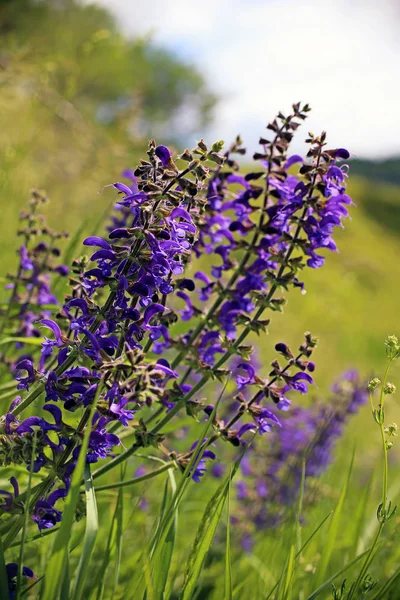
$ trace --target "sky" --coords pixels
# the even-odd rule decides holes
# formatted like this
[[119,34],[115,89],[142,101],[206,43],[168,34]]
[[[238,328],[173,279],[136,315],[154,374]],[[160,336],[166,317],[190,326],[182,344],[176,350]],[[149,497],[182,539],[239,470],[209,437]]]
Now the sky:
[[149,35],[155,42],[171,49],[181,58],[196,64],[220,99],[213,125],[207,133],[207,140],[223,139],[228,142],[239,132],[249,148],[255,149],[260,135],[264,134],[264,127],[279,111],[288,112],[293,102],[308,102],[314,109],[301,136],[296,140],[294,150],[300,151],[307,130],[318,134],[322,129],[327,130],[330,147],[346,147],[357,157],[383,158],[400,152],[400,0],[101,0],[97,1],[111,10],[127,35]]

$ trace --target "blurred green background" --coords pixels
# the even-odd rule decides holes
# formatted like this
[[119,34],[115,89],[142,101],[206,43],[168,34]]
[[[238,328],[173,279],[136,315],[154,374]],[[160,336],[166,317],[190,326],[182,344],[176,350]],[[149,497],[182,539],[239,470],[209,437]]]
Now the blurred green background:
[[[52,202],[47,212],[50,225],[72,231],[83,224],[82,237],[90,233],[106,209],[112,205],[116,195],[109,189],[98,195],[102,186],[119,179],[123,169],[134,166],[145,153],[148,137],[180,148],[194,143],[197,132],[212,119],[216,98],[197,69],[152,42],[150,38],[128,40],[120,34],[111,16],[104,9],[80,5],[72,1],[61,3],[0,0],[0,205],[1,209],[0,276],[12,270],[16,262],[18,214],[29,198],[30,188],[45,189]],[[263,343],[263,361],[273,360],[273,344],[282,339],[294,347],[302,342],[303,333],[308,330],[321,339],[316,353],[318,394],[325,394],[335,378],[346,368],[357,367],[363,375],[382,372],[385,362],[383,342],[387,334],[400,333],[399,302],[400,286],[398,265],[400,254],[400,158],[381,162],[353,160],[350,193],[356,205],[351,208],[351,217],[336,237],[340,253],[328,255],[325,268],[305,273],[307,295],[292,292],[284,313],[273,318],[269,337]],[[349,425],[331,477],[342,476],[347,467],[349,453],[357,437],[360,470],[353,490],[357,498],[357,481],[363,482],[380,451],[377,431],[367,409]],[[399,418],[398,400],[388,408],[390,422]],[[201,506],[195,503],[188,511],[198,516]],[[391,378],[400,383],[400,371]],[[108,510],[107,497],[103,496],[104,510]],[[274,115],[265,115],[266,122]]]

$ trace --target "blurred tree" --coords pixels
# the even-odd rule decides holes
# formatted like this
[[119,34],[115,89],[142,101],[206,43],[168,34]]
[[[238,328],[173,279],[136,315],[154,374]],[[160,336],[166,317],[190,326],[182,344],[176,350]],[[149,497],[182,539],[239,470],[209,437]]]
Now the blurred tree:
[[3,256],[2,273],[7,269],[11,253],[7,252],[19,207],[23,206],[31,187],[36,186],[46,189],[53,202],[52,221],[62,218],[66,227],[75,227],[77,220],[89,216],[97,218],[111,196],[94,196],[101,186],[118,177],[121,169],[132,165],[144,148],[148,137],[157,137],[164,142],[181,142],[210,120],[215,100],[198,71],[163,49],[156,47],[146,36],[130,41],[121,35],[111,15],[105,10],[94,5],[82,5],[75,0],[0,0],[0,200],[3,218],[11,226],[0,240],[0,250]]

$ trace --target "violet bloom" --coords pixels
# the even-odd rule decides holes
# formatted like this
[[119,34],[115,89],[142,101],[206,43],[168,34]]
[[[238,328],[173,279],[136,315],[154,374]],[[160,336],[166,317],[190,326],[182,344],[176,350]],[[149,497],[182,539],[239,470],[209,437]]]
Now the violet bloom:
[[54,504],[61,498],[67,497],[67,488],[62,489],[58,489],[49,494],[47,500],[41,499],[36,504],[32,516],[32,520],[37,523],[39,530],[48,529],[54,527],[57,523],[61,521],[62,512],[54,508]]
[[160,160],[164,168],[167,168],[171,166],[171,154],[169,150],[166,146],[161,145],[156,147],[155,152],[156,155]]
[[[8,563],[6,566],[6,571],[8,583],[8,588],[9,600],[13,600],[16,598],[17,584],[17,578],[19,566],[17,563]],[[22,576],[28,579],[37,579],[34,573],[30,568],[23,566],[22,571]]]
[[[35,370],[32,361],[28,359],[19,360],[15,366],[14,374],[14,378],[19,382],[17,386],[17,390],[29,389],[29,385],[35,381]],[[26,375],[24,377],[23,375],[25,371]]]

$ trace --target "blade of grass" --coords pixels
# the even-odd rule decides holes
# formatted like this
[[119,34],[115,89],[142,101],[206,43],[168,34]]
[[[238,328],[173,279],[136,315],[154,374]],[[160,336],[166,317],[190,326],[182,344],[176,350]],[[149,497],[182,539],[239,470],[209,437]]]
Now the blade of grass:
[[360,500],[357,505],[356,513],[354,518],[355,524],[355,529],[354,533],[352,537],[353,541],[352,555],[355,556],[362,551],[362,534],[364,527],[366,519],[366,515],[367,511],[368,501],[370,497],[374,475],[374,472],[373,472],[366,485]]
[[69,561],[67,561],[64,576],[63,581],[60,592],[60,600],[70,600],[70,568]]
[[[195,449],[184,471],[181,479],[176,489],[174,494],[172,494],[168,504],[164,510],[164,514],[161,513],[155,524],[153,532],[150,536],[150,541],[148,547],[145,552],[152,562],[157,549],[162,549],[175,519],[179,506],[190,483],[192,474],[200,461],[207,447],[206,441],[208,433],[212,426],[213,420],[227,385],[227,380],[218,398],[213,411],[206,423]],[[135,597],[142,598],[145,591],[145,581],[143,569],[139,573],[133,574],[130,584],[130,591],[135,585]],[[155,561],[158,562],[158,552]]]
[[22,584],[24,556],[26,537],[29,519],[29,511],[32,480],[32,474],[34,467],[34,462],[36,453],[37,437],[36,432],[33,437],[32,451],[29,474],[27,490],[26,502],[24,505],[24,524],[22,530],[20,544],[19,563],[18,565],[17,582],[16,599],[19,600],[21,596],[21,588]]
[[[123,491],[120,487],[118,494],[118,496],[115,514],[116,528],[116,554],[115,559],[114,582],[112,597],[112,600],[116,593],[119,580],[121,561],[122,563],[123,537],[123,522],[124,500]],[[123,479],[125,477],[127,465],[125,464],[121,466],[121,473]]]
[[335,581],[335,579],[339,577],[360,560],[368,554],[369,550],[369,549],[363,552],[356,557],[339,570],[327,580],[319,586],[317,590],[316,590],[309,596],[308,596],[307,600],[315,600],[320,594],[322,592]]
[[89,418],[78,459],[72,478],[70,489],[67,497],[62,521],[53,546],[52,553],[48,566],[48,568],[41,591],[40,600],[56,600],[59,596],[68,560],[68,547],[75,516],[75,512],[79,496],[79,492],[86,462],[86,457],[90,433],[91,429],[90,425],[96,408],[97,400],[101,391],[101,385],[99,385],[94,402],[91,407]]
[[96,487],[95,490],[96,493],[102,491],[131,486],[142,482],[150,479],[169,469],[171,469],[175,467],[174,463],[170,462],[168,463],[164,463],[164,465],[158,469],[146,474],[129,480],[117,482]]
[[232,568],[231,555],[231,548],[230,525],[230,503],[231,483],[231,479],[229,479],[227,498],[227,505],[226,540],[225,563],[225,600],[233,600]]
[[113,515],[109,532],[105,551],[103,556],[103,560],[99,571],[96,577],[96,581],[98,581],[97,589],[96,600],[102,600],[104,593],[105,582],[105,578],[107,571],[111,558],[111,551],[114,540],[115,532],[116,516],[116,510],[115,508]]
[[400,567],[398,567],[391,577],[388,580],[385,584],[377,593],[371,600],[384,600],[388,598],[387,593],[392,587],[396,581],[400,576]]
[[[175,511],[174,517],[163,544],[158,544],[152,560],[152,564],[154,584],[154,589],[156,598],[163,598],[171,564],[174,549],[177,527],[178,511]],[[160,511],[160,520],[161,520],[168,505],[168,500],[170,495],[169,488],[169,477],[165,481],[163,498]]]
[[[163,594],[164,600],[169,600],[172,594],[173,589],[174,575],[171,574],[172,553],[171,551],[171,555],[169,568],[168,577],[166,581],[166,585]],[[174,473],[171,469],[168,472],[172,494],[176,493],[177,486]],[[178,510],[175,515],[174,524],[175,536],[178,530]]]
[[190,600],[193,596],[199,578],[201,573],[206,556],[212,544],[217,527],[221,517],[227,496],[229,491],[230,483],[235,475],[242,459],[249,446],[254,438],[253,436],[240,455],[230,473],[219,487],[207,505],[198,529],[197,534],[188,559],[183,586],[180,596],[180,600]]
[[0,342],[0,345],[2,345],[15,342],[20,342],[28,345],[41,346],[44,341],[45,341],[44,338],[34,337],[5,337],[7,338],[3,338]]
[[8,590],[8,580],[5,561],[2,542],[0,538],[0,593],[1,591],[0,598],[8,598],[9,593]]
[[302,461],[302,470],[299,495],[297,506],[292,535],[292,541],[290,545],[289,553],[286,559],[285,564],[278,582],[278,588],[277,599],[282,600],[289,597],[293,577],[296,563],[296,555],[295,557],[296,548],[301,548],[300,529],[300,520],[304,495],[305,479],[305,460]]
[[[35,535],[25,541],[25,546],[30,543],[39,539],[46,537],[55,533],[59,530],[59,527],[55,527],[48,530],[46,530]],[[21,542],[17,541],[12,544],[10,544],[10,548],[14,547],[19,546],[20,543]]]
[[84,466],[84,481],[86,497],[86,528],[82,552],[78,568],[74,591],[72,595],[72,600],[80,600],[85,584],[98,531],[99,526],[97,504],[89,463]]
[[[306,541],[301,547],[295,556],[295,560],[297,560],[301,555],[303,551],[308,545],[317,533],[322,527],[332,514],[332,512],[330,512],[313,531]],[[265,600],[269,600],[272,596],[279,584],[280,579],[279,579],[269,593]],[[256,569],[256,563],[253,563],[253,565]]]
[[355,452],[354,448],[346,479],[340,495],[338,503],[334,511],[333,517],[328,530],[327,538],[325,541],[323,553],[317,571],[317,576],[316,585],[320,585],[324,578],[330,562],[335,545],[337,537],[339,525],[345,503],[348,487],[353,467]]

